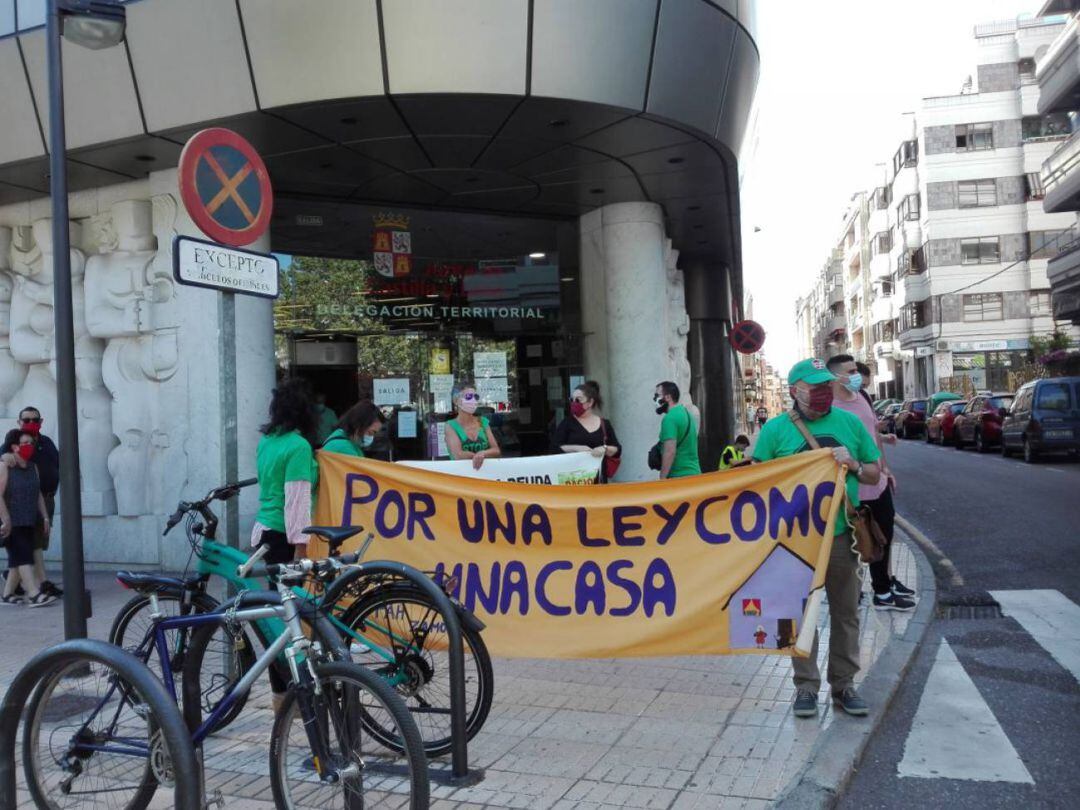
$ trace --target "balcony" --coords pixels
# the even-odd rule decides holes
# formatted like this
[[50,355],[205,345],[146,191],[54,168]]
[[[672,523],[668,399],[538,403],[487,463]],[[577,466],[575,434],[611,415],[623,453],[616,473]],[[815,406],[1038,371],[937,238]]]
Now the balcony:
[[1077,238],[1062,246],[1056,256],[1052,257],[1048,265],[1047,273],[1051,288],[1053,313],[1056,319],[1070,319],[1076,322],[1080,321],[1080,233]]
[[891,321],[894,317],[893,302],[891,297],[879,297],[872,302],[870,309],[870,322],[874,324]]
[[1037,110],[1040,115],[1056,112],[1065,113],[1080,108],[1080,34],[1080,23],[1074,16],[1054,41],[1047,52],[1039,61],[1036,72],[1040,93]]
[[845,332],[847,328],[847,320],[845,314],[841,314],[833,315],[827,318],[823,323],[824,331],[830,335],[839,332]]
[[842,285],[835,285],[830,288],[827,298],[827,302],[829,306],[844,303],[844,290]]
[[1043,202],[1044,212],[1053,213],[1080,209],[1080,143],[1080,131],[1077,131],[1045,160],[1042,167],[1042,182],[1045,194]]

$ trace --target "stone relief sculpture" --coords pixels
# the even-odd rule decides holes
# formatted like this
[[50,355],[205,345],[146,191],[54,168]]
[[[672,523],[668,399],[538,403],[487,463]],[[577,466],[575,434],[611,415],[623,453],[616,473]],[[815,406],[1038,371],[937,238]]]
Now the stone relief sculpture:
[[667,350],[669,366],[672,374],[671,378],[679,387],[681,394],[680,400],[700,426],[700,411],[693,402],[690,391],[691,371],[687,350],[690,321],[686,309],[683,273],[677,266],[680,251],[672,248],[671,239],[666,239],[665,244],[665,270],[667,277]]
[[165,473],[166,449],[171,445],[169,424],[161,411],[160,383],[173,377],[179,360],[175,325],[168,316],[168,305],[173,296],[171,277],[163,278],[154,228],[154,207],[150,201],[130,200],[113,204],[111,211],[112,236],[101,243],[114,249],[90,258],[86,266],[85,318],[89,335],[108,340],[102,361],[102,376],[111,396],[111,432],[119,442],[108,455],[108,470],[115,484],[118,513],[123,516],[137,516],[161,510],[160,498],[156,497]]
[[13,233],[11,228],[0,227],[0,415],[13,416],[22,406],[16,399],[16,394],[22,389],[28,369],[13,357],[10,347],[11,306],[15,283],[11,270],[11,253]]

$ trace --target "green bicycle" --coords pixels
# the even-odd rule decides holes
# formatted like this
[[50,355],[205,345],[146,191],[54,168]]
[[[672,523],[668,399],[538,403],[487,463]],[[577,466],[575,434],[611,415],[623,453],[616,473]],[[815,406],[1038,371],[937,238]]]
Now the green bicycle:
[[[346,589],[335,589],[347,596],[324,613],[345,642],[321,644],[324,651],[346,648],[351,660],[372,669],[389,683],[403,699],[421,732],[427,756],[435,758],[451,750],[449,658],[439,612],[425,593],[402,578],[360,575],[353,571]],[[166,536],[181,520],[197,566],[196,573],[179,577],[125,573],[120,584],[138,593],[119,610],[109,634],[109,642],[134,652],[157,616],[211,612],[221,604],[207,590],[212,577],[231,584],[237,591],[265,590],[264,581],[238,576],[238,568],[249,561],[248,555],[216,541],[218,519],[209,504],[234,498],[241,489],[257,482],[252,479],[212,489],[202,501],[180,503],[165,527]],[[484,625],[455,600],[462,629],[466,682],[466,728],[468,740],[473,738],[488,717],[494,692],[491,659],[480,633]],[[232,655],[207,655],[201,673],[202,707],[207,714],[256,661],[255,647],[244,629],[234,638],[220,642]],[[286,630],[279,621],[270,617],[248,624],[264,649]],[[171,631],[168,638],[173,670],[181,671],[190,640],[188,630]],[[317,529],[334,551],[360,528]],[[216,722],[215,731],[230,724],[244,707],[239,701]],[[297,586],[294,592],[313,607],[318,605],[318,594]],[[386,728],[383,742],[393,746],[397,731]],[[449,594],[454,584],[446,581],[442,587]],[[370,534],[362,550],[373,540]]]

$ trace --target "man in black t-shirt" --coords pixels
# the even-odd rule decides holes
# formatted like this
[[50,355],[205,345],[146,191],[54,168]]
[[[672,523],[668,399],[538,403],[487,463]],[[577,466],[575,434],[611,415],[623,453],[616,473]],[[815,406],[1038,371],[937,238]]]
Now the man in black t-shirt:
[[[55,508],[55,497],[59,484],[59,468],[60,460],[58,448],[52,440],[40,432],[44,421],[40,412],[36,407],[29,406],[22,409],[18,417],[19,428],[35,436],[35,450],[33,461],[37,467],[41,489],[51,524]],[[49,543],[49,534],[45,532],[43,524],[39,524],[35,529],[34,546],[34,561],[36,578],[42,583],[42,592],[58,596],[62,595],[62,590],[46,578],[44,569],[43,554]]]

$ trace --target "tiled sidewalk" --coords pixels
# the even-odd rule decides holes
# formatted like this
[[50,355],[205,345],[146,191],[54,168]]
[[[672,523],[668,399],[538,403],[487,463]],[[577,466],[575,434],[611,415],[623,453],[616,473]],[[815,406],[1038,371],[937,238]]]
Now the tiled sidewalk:
[[[667,809],[765,808],[803,767],[819,734],[833,722],[833,710],[824,691],[818,720],[796,720],[789,709],[793,694],[789,660],[768,655],[575,661],[495,660],[495,702],[488,722],[470,745],[470,767],[485,769],[485,779],[474,787],[454,789],[433,781],[433,808],[505,808],[601,810],[610,806]],[[262,686],[240,719],[206,745],[207,787],[221,789],[230,810],[271,808],[267,754],[270,725],[269,695]],[[0,617],[0,686],[5,686],[35,650],[63,639],[60,607],[35,610],[3,607]],[[910,614],[876,613],[865,598],[861,609],[863,674],[892,637],[905,630]],[[110,574],[89,575],[96,605],[90,635],[104,638],[114,614],[130,594],[115,584]],[[899,537],[893,552],[895,574],[906,583],[918,587],[915,559]],[[165,808],[171,804],[171,793],[160,789],[151,806]],[[828,631],[825,627],[821,649],[823,672]],[[432,768],[448,771],[449,761],[436,761]],[[28,796],[20,792],[20,806],[30,806]],[[393,779],[385,787],[393,793]]]

